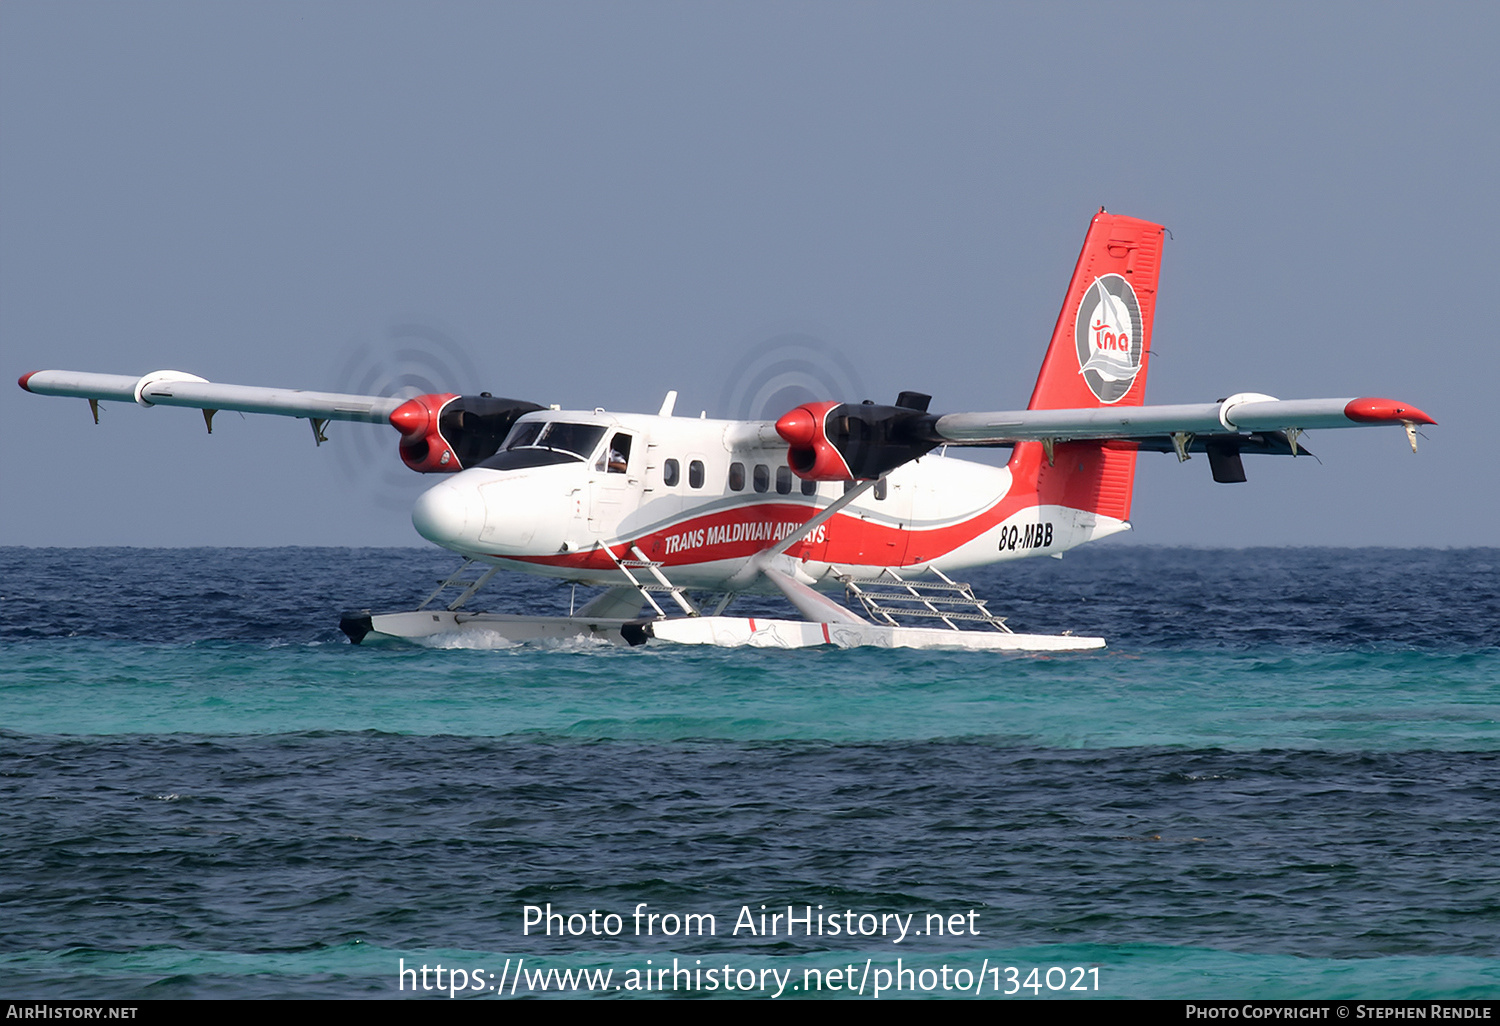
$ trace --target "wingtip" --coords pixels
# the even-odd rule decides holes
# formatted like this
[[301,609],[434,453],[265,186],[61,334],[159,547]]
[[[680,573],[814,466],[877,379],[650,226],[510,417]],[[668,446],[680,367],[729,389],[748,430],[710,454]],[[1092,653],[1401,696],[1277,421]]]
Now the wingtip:
[[1408,422],[1431,425],[1435,425],[1436,421],[1423,411],[1411,405],[1394,400],[1370,397],[1362,397],[1350,401],[1344,408],[1345,416],[1351,420],[1363,423],[1395,423]]
[[35,374],[40,372],[33,371],[22,374],[18,379],[18,385],[24,390],[31,391],[28,382]]

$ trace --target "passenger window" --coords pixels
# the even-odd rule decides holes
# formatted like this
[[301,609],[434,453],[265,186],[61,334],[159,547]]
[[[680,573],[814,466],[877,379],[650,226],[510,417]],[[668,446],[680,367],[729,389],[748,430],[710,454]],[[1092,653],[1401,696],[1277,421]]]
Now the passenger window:
[[664,485],[671,487],[678,484],[680,473],[679,462],[675,459],[667,459],[663,466],[662,476]]
[[731,491],[742,491],[745,486],[745,468],[743,463],[737,462],[733,462],[729,469],[729,473],[728,484]]
[[779,466],[776,471],[776,490],[778,494],[789,494],[792,489],[792,472],[789,466]]
[[703,487],[705,479],[705,467],[702,461],[698,460],[692,460],[689,465],[689,471],[688,475],[690,488],[698,489]]
[[753,472],[753,483],[754,491],[761,493],[767,492],[770,485],[770,475],[769,466],[762,464],[755,464]]
[[805,496],[811,496],[816,495],[818,487],[818,482],[810,480],[803,480],[801,483],[801,493]]

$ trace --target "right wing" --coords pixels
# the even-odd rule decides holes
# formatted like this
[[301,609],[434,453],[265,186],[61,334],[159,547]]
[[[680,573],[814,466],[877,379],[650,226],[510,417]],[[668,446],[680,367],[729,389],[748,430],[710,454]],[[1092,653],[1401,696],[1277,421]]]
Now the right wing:
[[181,371],[161,370],[138,377],[53,370],[23,374],[18,383],[23,389],[38,394],[88,399],[97,424],[99,400],[131,401],[142,406],[175,406],[201,409],[210,434],[213,415],[222,410],[304,418],[310,420],[316,442],[324,441],[323,427],[332,420],[389,424],[400,433],[399,452],[404,463],[417,472],[455,472],[474,465],[496,452],[516,419],[525,413],[543,409],[539,404],[489,396],[461,396],[450,393],[420,395],[412,398],[345,394],[215,383]]
[[31,372],[19,378],[20,387],[36,394],[84,398],[96,402],[102,400],[130,401],[146,407],[159,405],[268,414],[317,419],[389,423],[392,414],[407,400],[397,397],[355,395],[213,383],[195,375],[169,370],[156,371],[140,377],[52,370]]

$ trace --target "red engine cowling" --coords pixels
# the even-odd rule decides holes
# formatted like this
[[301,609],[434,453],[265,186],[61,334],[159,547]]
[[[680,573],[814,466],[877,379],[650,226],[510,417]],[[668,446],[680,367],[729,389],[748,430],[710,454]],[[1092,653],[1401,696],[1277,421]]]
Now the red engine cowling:
[[399,453],[407,466],[420,473],[450,473],[476,466],[497,452],[516,420],[524,414],[544,409],[532,402],[496,397],[484,392],[477,396],[463,396],[445,393],[421,395],[405,402],[392,413],[389,419],[401,434]]
[[778,433],[789,445],[788,462],[794,473],[805,480],[820,481],[852,480],[853,474],[837,447],[828,440],[826,425],[828,414],[842,404],[832,401],[824,401],[804,404],[793,409],[778,419],[775,426]]
[[460,397],[456,393],[421,395],[405,402],[390,414],[390,422],[400,433],[399,452],[402,460],[410,468],[420,473],[453,472],[463,469],[454,454],[452,445],[442,434],[440,420],[443,408]]
[[871,403],[848,404],[826,401],[803,404],[783,415],[776,423],[777,432],[789,444],[788,463],[795,474],[803,479],[815,481],[871,480],[930,451],[940,440],[931,428],[936,418],[926,413],[927,395],[903,391],[897,406],[882,406]]

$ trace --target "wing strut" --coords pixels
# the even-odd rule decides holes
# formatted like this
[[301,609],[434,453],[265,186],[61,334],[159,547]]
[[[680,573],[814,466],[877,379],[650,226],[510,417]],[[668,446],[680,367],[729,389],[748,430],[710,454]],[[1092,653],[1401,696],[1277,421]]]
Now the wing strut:
[[790,603],[811,622],[818,623],[835,623],[865,624],[869,623],[832,599],[801,583],[782,571],[765,566],[761,571],[762,575],[780,590]]
[[859,483],[784,538],[756,554],[752,561],[752,565],[765,566],[772,559],[783,554],[793,545],[807,537],[812,531],[829,520],[840,511],[871,489],[879,482],[874,478]]

